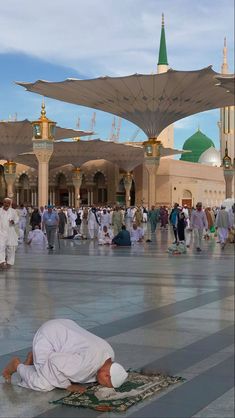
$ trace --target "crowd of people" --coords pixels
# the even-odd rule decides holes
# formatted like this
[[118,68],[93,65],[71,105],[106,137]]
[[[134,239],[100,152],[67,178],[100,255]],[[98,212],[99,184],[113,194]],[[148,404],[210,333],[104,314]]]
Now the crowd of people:
[[153,206],[149,209],[143,206],[126,208],[118,206],[90,207],[71,208],[48,206],[38,208],[24,205],[18,206],[7,197],[0,206],[0,268],[5,269],[14,264],[16,246],[24,242],[29,245],[39,245],[54,250],[56,237],[62,239],[97,240],[99,245],[130,246],[136,243],[151,242],[156,230],[166,231],[171,227],[174,240],[167,251],[174,254],[185,253],[192,244],[192,239],[197,252],[202,252],[202,240],[217,236],[223,250],[227,241],[234,242],[234,218],[235,206],[227,210],[224,205],[219,208],[203,207],[202,203],[198,202],[195,208],[189,208],[185,205],[181,206],[176,202],[172,209],[165,206],[157,207]]

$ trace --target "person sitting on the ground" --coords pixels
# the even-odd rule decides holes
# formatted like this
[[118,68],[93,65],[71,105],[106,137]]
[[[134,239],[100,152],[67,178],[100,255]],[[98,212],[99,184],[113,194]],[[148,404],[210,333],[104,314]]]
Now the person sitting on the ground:
[[39,391],[50,391],[56,388],[61,388],[66,389],[71,392],[77,392],[84,393],[85,387],[79,384],[91,383],[97,381],[101,385],[111,388],[116,388],[122,385],[126,379],[128,375],[124,368],[119,364],[114,361],[114,352],[111,346],[106,341],[82,328],[73,321],[69,319],[53,319],[43,324],[34,336],[32,351],[28,355],[24,363],[17,357],[12,358],[2,373],[6,381],[11,382],[11,375],[17,371],[21,378],[20,386]]
[[112,244],[114,244],[117,246],[131,246],[130,234],[129,231],[126,230],[126,226],[124,225],[122,225],[121,230],[113,239],[112,242]]
[[138,227],[136,223],[133,223],[133,225],[130,231],[130,238],[132,243],[135,242],[143,242],[144,235],[143,228],[139,227]]
[[39,225],[35,225],[34,228],[34,230],[30,231],[29,231],[27,244],[30,245],[30,244],[34,244],[42,246],[44,246],[47,244],[47,240],[44,233],[43,232],[40,228]]
[[102,229],[101,228],[98,234],[98,244],[101,245],[108,245],[112,244],[113,235],[112,230],[105,225],[104,225]]

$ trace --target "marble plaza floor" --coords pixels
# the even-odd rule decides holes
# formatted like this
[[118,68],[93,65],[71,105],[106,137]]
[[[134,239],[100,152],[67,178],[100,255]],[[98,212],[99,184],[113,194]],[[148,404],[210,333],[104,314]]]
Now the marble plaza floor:
[[63,397],[65,391],[57,390],[47,393],[34,392],[17,386],[17,375],[13,380],[13,386],[0,380],[0,418],[43,417],[49,418],[56,417],[126,417],[141,418],[174,417],[181,418],[198,417],[225,418],[234,416],[233,390],[234,380],[233,353],[234,309],[233,290],[234,276],[234,247],[229,243],[223,251],[214,239],[203,243],[203,251],[200,255],[191,248],[187,255],[169,256],[166,251],[172,236],[165,231],[158,231],[151,243],[137,244],[129,248],[111,248],[98,246],[96,242],[61,240],[61,247],[52,252],[42,249],[37,251],[22,244],[17,251],[16,265],[9,271],[0,273],[0,370],[13,354],[23,358],[29,349],[34,333],[43,322],[52,318],[70,318],[109,341],[116,353],[116,360],[131,368],[143,367],[150,372],[159,371],[182,376],[188,380],[165,392],[132,408],[125,414],[106,414],[85,409],[57,406],[48,402]]

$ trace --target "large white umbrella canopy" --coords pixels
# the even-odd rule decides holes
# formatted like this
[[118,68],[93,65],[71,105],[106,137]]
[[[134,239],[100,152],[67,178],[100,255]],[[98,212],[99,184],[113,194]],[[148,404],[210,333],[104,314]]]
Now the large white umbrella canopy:
[[[0,158],[10,161],[15,160],[19,154],[31,151],[33,148],[32,138],[33,136],[33,130],[31,122],[26,119],[22,121],[14,121],[0,122]],[[63,128],[57,126],[55,133],[55,139],[56,141],[67,138],[71,138],[80,137],[93,134],[91,132],[79,131],[71,129]]]
[[166,73],[149,75],[137,74],[121,77],[103,77],[87,80],[70,79],[60,82],[51,82],[40,80],[33,83],[17,82],[27,90],[45,96],[71,103],[85,106],[105,111],[119,116],[132,122],[142,129],[149,138],[158,136],[161,131],[175,121],[199,112],[231,105],[233,104],[233,98],[232,94],[228,94],[224,89],[218,89],[215,85],[215,76],[220,75],[214,72],[210,66],[200,70],[190,71],[178,71],[170,69]]
[[[49,163],[50,168],[56,168],[64,165],[71,164],[75,167],[79,167],[86,162],[92,160],[103,159],[114,163],[126,171],[130,171],[140,164],[144,162],[144,148],[140,145],[129,145],[122,143],[117,143],[105,141],[98,139],[94,140],[73,142],[58,142],[54,144],[54,150]],[[27,153],[19,155],[15,161],[35,168],[37,167],[37,159],[33,153]],[[182,153],[182,151],[161,147],[160,152],[161,156],[165,156]]]

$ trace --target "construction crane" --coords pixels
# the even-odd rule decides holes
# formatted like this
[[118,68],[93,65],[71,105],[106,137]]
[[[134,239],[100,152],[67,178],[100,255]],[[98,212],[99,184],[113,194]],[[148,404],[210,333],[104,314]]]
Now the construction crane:
[[140,131],[139,127],[138,129],[136,129],[132,136],[131,135],[130,142],[134,142],[134,140],[135,140],[137,136]]
[[[78,117],[76,124],[76,128],[79,129],[80,125],[80,117]],[[74,137],[73,140],[78,142],[79,140],[80,142],[80,137]]]
[[116,117],[114,116],[112,124],[111,132],[109,137],[108,140],[112,142],[118,142],[120,134],[121,124],[122,120],[119,116],[118,121],[116,126]]
[[[96,124],[96,112],[93,112],[93,114],[91,120],[90,127],[89,131],[93,132]],[[91,138],[91,136],[89,136],[88,139],[89,141]]]
[[122,120],[119,116],[117,127],[116,133],[115,142],[118,142],[119,141],[120,133],[120,132]]
[[77,129],[81,128],[80,127],[80,118],[78,115],[76,126]]

